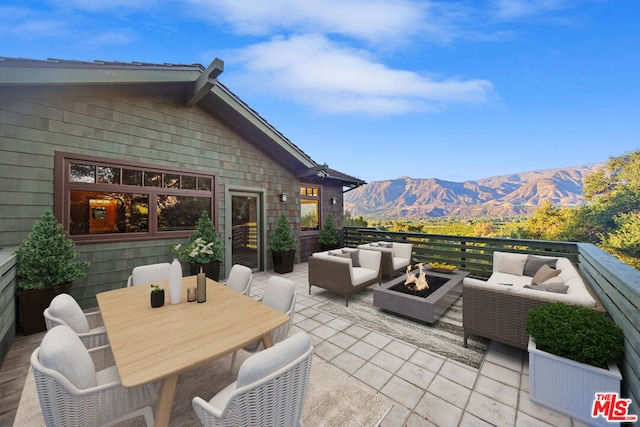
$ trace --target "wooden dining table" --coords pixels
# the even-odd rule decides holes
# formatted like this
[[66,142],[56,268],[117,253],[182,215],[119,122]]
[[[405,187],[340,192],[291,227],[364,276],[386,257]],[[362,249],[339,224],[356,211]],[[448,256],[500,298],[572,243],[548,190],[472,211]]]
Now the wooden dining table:
[[187,288],[196,286],[196,276],[183,277],[182,301],[178,304],[169,304],[168,282],[160,283],[165,289],[165,306],[152,308],[150,304],[150,285],[141,285],[102,292],[97,295],[97,299],[120,378],[124,387],[132,387],[157,381],[162,381],[155,416],[155,426],[168,426],[178,377],[180,373],[193,369],[240,349],[257,340],[262,340],[265,348],[272,346],[271,332],[289,320],[287,315],[208,278],[207,281],[206,302],[187,302]]

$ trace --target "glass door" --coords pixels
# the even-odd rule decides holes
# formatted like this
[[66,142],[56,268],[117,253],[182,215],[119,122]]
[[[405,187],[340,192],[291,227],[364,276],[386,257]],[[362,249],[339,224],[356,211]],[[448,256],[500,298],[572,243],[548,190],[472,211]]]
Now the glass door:
[[231,206],[232,210],[231,225],[231,242],[232,264],[242,264],[258,272],[261,268],[261,250],[262,246],[261,237],[261,218],[260,214],[261,210],[261,200],[260,193],[249,193],[233,192],[231,195]]

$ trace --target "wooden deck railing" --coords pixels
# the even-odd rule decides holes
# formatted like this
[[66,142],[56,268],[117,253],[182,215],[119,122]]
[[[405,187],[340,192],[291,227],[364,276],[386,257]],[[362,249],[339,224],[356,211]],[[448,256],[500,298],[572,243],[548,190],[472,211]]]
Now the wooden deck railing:
[[359,244],[385,240],[412,243],[414,262],[444,261],[471,272],[471,277],[486,278],[490,276],[492,268],[492,255],[495,250],[503,251],[567,257],[577,264],[581,273],[602,302],[611,318],[623,329],[625,337],[625,354],[619,365],[623,375],[623,394],[632,400],[629,414],[640,415],[640,272],[591,244],[564,242],[427,234],[419,233],[392,232],[370,228],[344,227],[343,232],[344,246],[355,247]]
[[487,278],[491,275],[492,265],[492,255],[495,250],[554,256],[564,256],[578,263],[578,247],[576,243],[552,241],[520,240],[504,238],[492,238],[400,232],[391,232],[370,228],[344,227],[344,238],[345,246],[355,247],[359,244],[385,240],[409,243],[413,244],[413,256],[415,262],[446,262],[457,266],[471,272],[471,277],[482,278]]

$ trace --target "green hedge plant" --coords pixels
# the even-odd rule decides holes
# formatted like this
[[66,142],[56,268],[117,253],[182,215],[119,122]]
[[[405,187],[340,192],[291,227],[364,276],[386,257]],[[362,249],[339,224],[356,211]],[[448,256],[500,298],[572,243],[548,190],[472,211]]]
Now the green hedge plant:
[[18,290],[34,290],[43,289],[71,282],[77,278],[85,276],[84,269],[90,266],[90,262],[74,260],[79,255],[75,248],[75,244],[64,231],[62,226],[56,219],[51,210],[45,210],[42,216],[34,225],[26,240],[21,243],[16,251],[17,261],[17,270]]
[[609,363],[616,363],[624,352],[624,336],[622,330],[608,317],[603,313],[586,307],[561,303],[554,303],[545,305],[529,310],[528,316],[525,327],[535,342],[537,349],[579,362],[599,367],[604,367]]

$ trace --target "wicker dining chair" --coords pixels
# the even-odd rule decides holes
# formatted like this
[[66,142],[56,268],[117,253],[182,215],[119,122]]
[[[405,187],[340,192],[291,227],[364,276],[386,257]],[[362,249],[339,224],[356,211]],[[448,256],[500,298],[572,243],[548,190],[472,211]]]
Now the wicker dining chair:
[[48,331],[59,325],[64,325],[70,327],[79,337],[87,349],[101,346],[109,344],[101,314],[99,310],[88,312],[84,312],[73,297],[68,294],[64,293],[56,296],[51,302],[48,308],[44,310],[43,314]]
[[153,283],[169,279],[170,263],[156,263],[158,264],[153,264],[138,266],[133,268],[132,273],[129,277],[127,287],[143,284]]
[[110,347],[105,346],[86,349],[78,336],[68,326],[56,326],[47,332],[40,345],[32,354],[30,359],[43,418],[47,426],[79,426],[88,427],[114,423],[138,416],[144,416],[147,426],[153,426],[154,418],[151,406],[157,399],[160,382],[156,382],[129,388],[122,386]]
[[291,427],[302,425],[301,418],[305,403],[313,353],[310,337],[305,333],[298,333],[277,344],[246,359],[240,367],[237,380],[218,393],[208,402],[199,397],[194,397],[192,401],[193,408],[204,426],[268,426]]
[[[288,279],[276,276],[270,276],[267,282],[267,285],[260,301],[265,304],[286,314],[290,318],[287,322],[271,332],[273,342],[276,343],[281,341],[286,338],[289,333],[293,320],[296,297],[295,283]],[[253,353],[263,350],[264,346],[261,339],[254,342],[244,347],[244,350]],[[232,358],[230,370],[233,370],[237,353],[238,352],[234,352]]]
[[226,286],[239,292],[244,295],[249,296],[251,287],[252,279],[253,276],[250,268],[240,264],[234,264],[231,269],[229,276],[225,284]]

